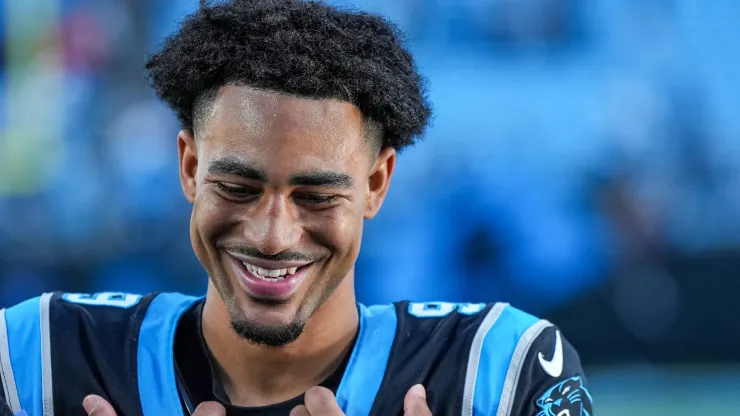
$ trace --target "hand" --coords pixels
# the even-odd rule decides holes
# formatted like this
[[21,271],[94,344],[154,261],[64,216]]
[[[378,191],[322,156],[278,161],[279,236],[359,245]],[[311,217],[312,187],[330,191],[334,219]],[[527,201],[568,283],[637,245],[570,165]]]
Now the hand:
[[[82,404],[88,416],[118,416],[111,404],[101,397],[96,395],[89,395],[84,399]],[[226,416],[226,412],[223,406],[215,402],[203,402],[195,410],[192,416]]]
[[[345,416],[331,391],[322,387],[313,387],[306,392],[304,401],[306,405],[301,405],[296,407],[291,411],[290,416]],[[426,391],[422,385],[414,385],[407,393],[404,400],[404,416],[432,416],[431,412],[426,401]]]
[[404,400],[404,416],[432,416],[431,410],[429,408],[427,403],[426,390],[421,384],[419,384],[412,387],[407,393]]

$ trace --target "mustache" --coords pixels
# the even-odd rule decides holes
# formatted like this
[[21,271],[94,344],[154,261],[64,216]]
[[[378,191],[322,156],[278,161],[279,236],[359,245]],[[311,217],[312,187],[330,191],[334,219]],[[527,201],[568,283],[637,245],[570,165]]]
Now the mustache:
[[321,257],[317,255],[309,255],[304,253],[293,251],[285,251],[272,255],[264,254],[257,248],[241,244],[227,243],[218,243],[217,248],[224,251],[228,251],[248,257],[265,260],[276,261],[288,261],[311,262],[318,260]]

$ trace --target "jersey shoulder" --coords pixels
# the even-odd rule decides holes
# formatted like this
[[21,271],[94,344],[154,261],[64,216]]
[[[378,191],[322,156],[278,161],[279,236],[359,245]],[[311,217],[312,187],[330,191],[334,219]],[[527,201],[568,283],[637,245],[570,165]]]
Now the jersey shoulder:
[[[8,338],[15,338],[31,341],[38,331],[22,331],[20,329],[35,325],[48,327],[52,333],[58,332],[70,335],[86,329],[102,338],[118,333],[124,328],[140,325],[147,313],[160,314],[182,303],[192,303],[200,298],[176,293],[156,292],[144,295],[118,292],[102,292],[93,294],[77,293],[53,292],[29,299],[16,305],[3,310]],[[150,306],[155,309],[150,311]]]
[[[383,398],[391,397],[393,391],[405,391],[414,383],[422,383],[428,388],[429,402],[434,414],[449,414],[460,413],[474,415],[530,415],[547,416],[559,414],[553,403],[565,405],[569,396],[574,406],[571,415],[587,416],[591,415],[590,398],[578,355],[556,326],[549,322],[505,303],[480,304],[437,302],[418,303],[400,302],[395,304],[398,321],[396,339],[389,359],[385,382],[394,388],[381,390]],[[375,415],[398,410],[382,408],[376,402]],[[392,402],[398,403],[403,397],[392,397]]]
[[556,326],[546,321],[539,321],[543,323],[532,334],[528,347],[522,347],[517,358],[521,362],[516,369],[518,382],[511,384],[509,391],[512,395],[508,403],[511,415],[529,415],[548,416],[562,414],[568,414],[578,416],[589,416],[593,415],[592,404],[592,397],[588,387],[588,382],[577,350],[566,338],[562,331]]
[[[433,414],[459,414],[472,395],[471,375],[477,372],[479,362],[491,366],[494,360],[500,368],[508,363],[505,352],[512,339],[517,339],[535,319],[510,308],[507,303],[491,303],[411,302],[404,301],[393,304],[396,317],[394,341],[388,357],[384,378],[371,413],[377,415],[402,413],[404,393],[415,384],[422,384],[427,388],[429,406]],[[498,351],[488,350],[488,345],[495,342],[491,333],[505,342],[498,344]],[[489,353],[494,354],[495,360],[480,359]],[[489,380],[479,381],[481,388]],[[497,330],[490,332],[495,322]]]
[[138,415],[141,411],[137,406],[139,365],[141,360],[142,343],[151,338],[151,349],[156,349],[156,328],[163,328],[165,320],[176,316],[170,312],[180,304],[193,302],[195,298],[173,293],[154,293],[143,295],[114,292],[87,294],[54,292],[27,300],[0,313],[0,366],[4,371],[4,378],[3,389],[6,400],[14,411],[22,408],[31,414],[45,414],[53,407],[54,413],[67,414],[77,409],[85,395],[95,393],[125,405],[118,410],[124,414]]
[[18,304],[5,309],[5,318],[8,324],[29,324],[38,320],[65,320],[72,324],[77,318],[90,321],[101,320],[112,323],[130,316],[139,311],[145,310],[151,300],[157,293],[146,295],[133,294],[116,292],[105,292],[92,294],[53,292],[26,300]]
[[[496,397],[499,390],[498,403],[486,403],[479,408],[496,409],[496,414],[517,416],[522,415],[552,416],[563,414],[578,416],[592,416],[592,399],[578,353],[559,328],[552,323],[507,305],[498,317],[490,317],[490,328],[482,328],[487,332],[482,340],[475,393],[485,397]],[[500,348],[508,339],[517,339],[508,350]],[[498,379],[498,384],[490,381]]]
[[482,341],[487,337],[520,337],[540,320],[536,317],[511,306],[505,302],[491,303],[409,302],[399,302],[395,304],[398,317],[399,330],[406,332],[409,336],[424,339],[432,338],[441,340],[459,340],[469,336],[478,337],[478,343],[482,345]]
[[7,335],[7,340],[10,345],[40,345],[44,334],[48,334],[50,338],[66,337],[68,341],[75,338],[85,342],[115,338],[125,329],[136,327],[142,320],[152,300],[158,294],[143,295],[112,292],[89,294],[54,292],[32,298],[4,310],[4,322]]

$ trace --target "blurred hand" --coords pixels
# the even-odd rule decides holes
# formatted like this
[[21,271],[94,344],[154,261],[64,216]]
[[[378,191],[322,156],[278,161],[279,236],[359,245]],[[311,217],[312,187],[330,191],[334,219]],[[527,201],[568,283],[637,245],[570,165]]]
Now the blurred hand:
[[[101,397],[96,395],[89,395],[84,399],[82,404],[88,416],[118,416],[111,404]],[[226,411],[219,403],[213,402],[203,402],[194,411],[193,416],[226,416]]]
[[[331,391],[322,387],[313,387],[306,392],[304,401],[306,405],[301,405],[296,407],[291,411],[290,416],[345,416]],[[404,416],[432,416],[431,412],[426,401],[426,393],[423,385],[414,385],[407,393],[404,400]]]

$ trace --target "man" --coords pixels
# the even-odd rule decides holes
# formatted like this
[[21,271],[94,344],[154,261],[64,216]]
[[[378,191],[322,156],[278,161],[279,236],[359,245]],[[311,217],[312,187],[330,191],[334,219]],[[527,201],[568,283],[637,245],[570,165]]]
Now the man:
[[431,116],[420,78],[394,27],[378,17],[295,0],[236,0],[196,11],[147,63],[156,92],[177,114],[183,126],[178,136],[179,173],[184,194],[193,206],[190,231],[193,249],[210,277],[205,299],[164,292],[143,296],[117,293],[81,294],[44,294],[0,313],[0,367],[4,399],[15,413],[22,408],[31,415],[114,415],[157,415],[196,414],[328,416],[349,415],[591,415],[590,400],[577,354],[554,326],[504,304],[401,303],[368,307],[355,303],[353,267],[359,252],[363,222],[376,216],[388,191],[398,151],[410,145],[422,134]]

